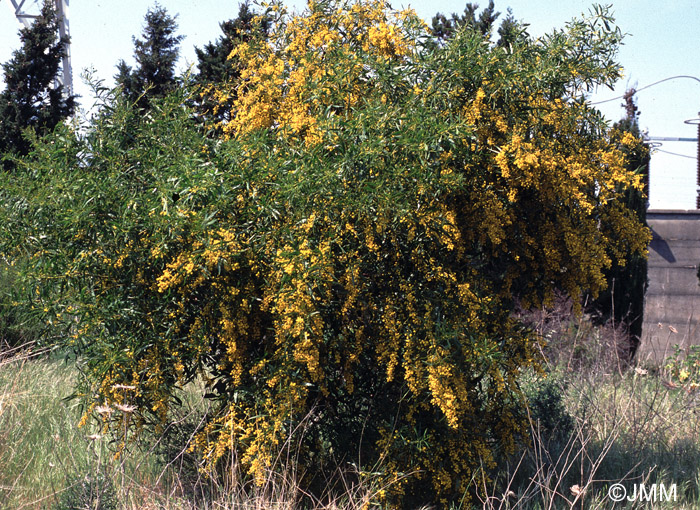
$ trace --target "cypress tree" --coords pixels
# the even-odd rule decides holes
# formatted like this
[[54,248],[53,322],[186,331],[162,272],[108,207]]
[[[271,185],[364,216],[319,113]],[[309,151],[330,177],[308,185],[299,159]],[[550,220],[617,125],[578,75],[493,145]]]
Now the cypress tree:
[[[236,58],[229,58],[233,50],[241,43],[249,42],[257,37],[266,37],[270,27],[270,19],[264,15],[258,15],[246,2],[239,5],[239,11],[237,17],[224,22],[219,25],[223,34],[217,41],[208,43],[202,48],[195,48],[198,61],[198,73],[195,77],[195,81],[200,87],[200,95],[197,106],[207,122],[220,123],[227,121],[235,98],[235,85],[240,75],[240,69]],[[220,98],[214,98],[212,85],[216,85],[219,89],[228,88],[231,92],[229,101],[222,105]]]
[[[644,297],[647,286],[647,259],[641,255],[633,254],[628,257],[624,264],[614,262],[606,274],[608,286],[593,303],[593,310],[599,323],[604,323],[612,320],[616,324],[624,325],[629,339],[629,346],[623,346],[623,354],[631,361],[635,355],[641,339],[644,307]],[[614,129],[621,134],[628,132],[637,138],[641,136],[638,122],[639,112],[634,99],[635,90],[630,88],[624,96],[626,116],[614,125]],[[634,212],[640,222],[646,225],[647,196],[648,190],[627,189],[624,194],[625,205]],[[639,146],[625,149],[629,170],[644,175],[648,170],[650,158],[648,149],[640,144]]]
[[[75,108],[75,96],[65,97],[63,86],[56,83],[68,40],[59,38],[59,24],[51,1],[46,1],[39,16],[31,26],[20,30],[21,48],[13,52],[12,58],[2,66],[6,88],[0,95],[0,154],[20,156],[28,154],[32,144],[24,135],[25,129],[33,129],[40,135],[50,132],[57,124],[71,115]],[[9,160],[5,160],[3,166],[7,169],[14,167]]]
[[179,45],[185,36],[174,35],[178,27],[175,17],[170,16],[165,8],[156,3],[154,7],[149,9],[145,17],[145,23],[142,35],[143,39],[133,38],[134,46],[134,55],[137,66],[134,70],[122,60],[118,63],[115,78],[118,85],[122,87],[125,95],[132,101],[138,102],[139,106],[146,108],[149,103],[149,98],[163,97],[177,85],[175,73],[175,67],[179,54]]
[[[449,18],[440,12],[432,18],[432,32],[435,39],[438,43],[443,43],[452,38],[459,29],[466,27],[479,33],[486,39],[490,40],[493,34],[494,27],[501,13],[496,11],[494,0],[489,0],[489,5],[478,14],[479,6],[475,3],[467,3],[462,14],[453,13]],[[497,31],[498,37],[496,45],[501,47],[523,41],[527,38],[526,25],[519,23],[514,17],[510,8],[509,8]]]

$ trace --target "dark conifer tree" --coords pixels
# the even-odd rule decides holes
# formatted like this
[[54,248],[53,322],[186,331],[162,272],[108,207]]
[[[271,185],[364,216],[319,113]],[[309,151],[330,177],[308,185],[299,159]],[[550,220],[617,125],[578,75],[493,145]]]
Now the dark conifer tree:
[[485,36],[490,36],[494,24],[500,13],[495,11],[494,1],[490,0],[488,6],[477,17],[478,4],[472,3],[467,3],[464,10],[463,14],[453,13],[450,18],[440,13],[434,16],[432,20],[432,28],[434,36],[441,41],[445,41],[453,37],[456,31],[465,26],[470,27],[478,31]]
[[[198,59],[198,68],[199,72],[195,77],[195,81],[200,87],[201,94],[198,103],[198,108],[208,122],[213,123],[225,122],[232,109],[232,104],[235,98],[235,84],[240,74],[240,69],[235,58],[230,59],[231,52],[241,43],[250,42],[253,38],[266,36],[270,27],[270,19],[263,15],[261,16],[252,10],[247,1],[239,5],[239,12],[236,18],[220,23],[220,27],[223,34],[217,41],[208,43],[202,48],[194,48]],[[223,106],[220,100],[214,100],[211,96],[211,86],[216,83],[218,89],[230,85],[231,99]]]
[[[462,14],[453,13],[449,18],[440,12],[432,18],[432,31],[437,43],[444,43],[453,37],[458,30],[467,27],[482,35],[486,40],[491,40],[496,22],[501,14],[495,10],[494,0],[490,0],[488,6],[479,13],[479,5],[474,3],[467,3]],[[498,37],[496,45],[502,47],[507,47],[528,37],[526,30],[527,25],[522,24],[515,19],[510,8],[509,8],[497,31]]]
[[506,47],[513,45],[519,42],[523,42],[528,37],[527,28],[528,25],[517,21],[513,15],[511,8],[508,8],[506,17],[502,21],[497,32],[499,37],[497,42],[497,46]]
[[[238,70],[227,61],[230,54],[239,43],[248,41],[252,38],[253,30],[253,24],[256,14],[250,8],[247,2],[239,5],[239,12],[236,18],[220,23],[220,27],[223,34],[216,42],[209,42],[202,48],[194,48],[198,59],[198,80],[202,82],[220,82],[238,75]],[[262,28],[267,29],[267,24]]]
[[145,17],[145,24],[142,34],[142,39],[133,38],[134,46],[134,55],[137,65],[134,70],[123,61],[118,62],[115,78],[118,85],[122,87],[125,94],[131,101],[138,101],[140,107],[148,107],[149,98],[163,97],[176,86],[175,65],[179,55],[179,46],[184,37],[175,35],[177,28],[176,18],[169,15],[165,9],[156,3],[153,8],[149,9]]
[[[623,354],[631,360],[634,356],[641,340],[645,294],[647,286],[647,259],[639,255],[631,255],[624,264],[614,263],[605,275],[609,285],[593,303],[593,310],[600,323],[612,321],[626,328],[630,344],[622,348]],[[628,132],[639,139],[641,135],[638,122],[639,111],[634,98],[635,90],[630,88],[624,96],[626,116],[613,127],[620,133]],[[633,148],[625,148],[628,168],[644,176],[648,183],[648,169],[650,158],[649,150],[641,145]],[[628,188],[624,195],[626,206],[635,212],[640,222],[646,223],[647,200],[648,188],[643,191]]]
[[116,82],[121,88],[124,95],[131,100],[136,100],[139,94],[139,92],[136,83],[136,77],[131,67],[124,60],[120,60],[117,66],[117,73],[114,77]]
[[[5,87],[0,96],[0,155],[26,155],[30,149],[31,145],[22,132],[27,129],[33,129],[40,135],[50,132],[55,126],[73,113],[75,106],[75,96],[65,97],[63,86],[57,84],[57,78],[59,74],[67,40],[59,38],[59,23],[53,8],[53,2],[46,0],[40,15],[31,26],[20,30],[21,48],[15,51],[10,61],[2,65]],[[3,165],[7,170],[12,167],[11,162],[5,161]]]

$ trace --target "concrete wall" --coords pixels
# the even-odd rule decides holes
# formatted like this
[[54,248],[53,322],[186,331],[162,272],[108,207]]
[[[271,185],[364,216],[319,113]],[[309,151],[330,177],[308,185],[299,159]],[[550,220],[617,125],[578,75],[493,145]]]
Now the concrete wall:
[[686,347],[691,344],[700,345],[700,287],[697,276],[697,268],[700,263],[700,210],[685,211],[671,210],[648,210],[647,220],[654,236],[649,247],[648,272],[648,288],[646,292],[642,338],[637,357],[638,360],[651,359],[661,360],[673,352],[673,344],[679,344]]

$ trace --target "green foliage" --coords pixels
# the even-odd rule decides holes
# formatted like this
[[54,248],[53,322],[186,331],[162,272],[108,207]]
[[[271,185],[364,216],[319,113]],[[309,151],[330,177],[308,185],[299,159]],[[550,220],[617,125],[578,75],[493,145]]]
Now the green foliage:
[[116,490],[111,479],[106,476],[101,470],[96,473],[89,473],[84,475],[71,477],[67,480],[65,491],[61,493],[59,500],[53,505],[52,510],[116,510],[119,508]]
[[563,400],[566,390],[566,384],[564,379],[553,373],[546,378],[536,378],[525,388],[531,419],[534,425],[539,428],[539,433],[547,436],[546,440],[566,441],[574,430],[574,419],[567,409]]
[[174,36],[177,29],[176,17],[170,16],[165,8],[156,3],[154,7],[149,8],[145,16],[145,23],[142,34],[143,39],[133,38],[134,46],[134,57],[138,66],[134,71],[122,59],[117,66],[116,83],[121,86],[125,95],[132,101],[137,101],[141,107],[147,107],[151,98],[163,97],[176,86],[175,66],[179,53],[179,45],[185,36]]
[[17,267],[9,264],[0,262],[0,351],[7,347],[13,348],[38,342],[45,331],[43,324],[36,318],[36,314],[32,313],[31,304],[30,296],[23,295],[17,291]]
[[460,30],[443,46],[435,46],[423,23],[413,13],[389,11],[382,2],[349,5],[323,1],[302,16],[290,19],[278,5],[270,37],[237,46],[241,84],[220,141],[206,137],[191,106],[194,93],[184,86],[161,99],[151,98],[146,116],[123,95],[104,96],[103,110],[80,132],[64,127],[51,137],[37,140],[31,156],[21,161],[25,181],[0,181],[0,252],[10,260],[26,254],[20,285],[31,291],[45,320],[66,332],[66,345],[78,353],[83,378],[77,392],[88,404],[85,416],[112,430],[123,448],[145,427],[166,425],[177,402],[177,389],[200,378],[215,407],[198,430],[192,446],[213,471],[233,452],[244,470],[260,484],[278,461],[291,465],[305,491],[321,494],[327,474],[351,462],[364,477],[381,465],[385,501],[396,506],[458,500],[468,494],[474,473],[512,449],[527,429],[519,374],[539,367],[539,339],[512,316],[515,296],[534,306],[552,299],[556,288],[575,296],[604,286],[603,269],[628,250],[642,252],[648,232],[618,200],[623,189],[640,185],[624,167],[620,147],[611,141],[599,114],[587,106],[582,95],[587,86],[612,83],[620,74],[612,56],[620,38],[605,11],[536,42],[524,39],[508,49],[491,45],[472,30]]
[[[20,30],[21,49],[14,51],[10,61],[2,65],[4,76],[5,88],[0,94],[0,155],[26,155],[32,145],[23,133],[30,128],[40,134],[48,133],[59,123],[72,114],[75,106],[75,96],[65,97],[63,87],[54,83],[58,75],[66,41],[58,39],[58,22],[51,1],[46,1],[40,15],[30,27]],[[11,162],[5,160],[3,164],[6,169],[13,167]]]
[[664,367],[665,373],[674,384],[688,384],[691,390],[696,390],[700,385],[700,346],[692,345],[685,350],[678,345],[674,345],[674,353],[667,358],[664,363]]
[[247,2],[239,4],[239,11],[236,18],[220,23],[220,28],[223,34],[217,41],[208,43],[202,48],[195,49],[198,60],[198,70],[197,81],[201,83],[218,83],[228,81],[235,81],[241,72],[236,64],[229,61],[230,54],[240,43],[249,42],[258,31],[263,38],[269,29],[270,22],[266,16],[258,16]]

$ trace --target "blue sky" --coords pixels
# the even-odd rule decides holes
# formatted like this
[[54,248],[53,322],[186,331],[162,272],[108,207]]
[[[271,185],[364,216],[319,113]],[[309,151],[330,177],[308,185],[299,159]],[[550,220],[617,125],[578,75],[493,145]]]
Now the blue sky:
[[[676,75],[700,76],[700,2],[696,0],[620,0],[612,2],[617,24],[627,35],[618,59],[625,68],[625,75],[614,91],[605,89],[596,92],[590,99],[594,102],[621,96],[629,86],[640,88],[662,79]],[[89,90],[81,81],[79,75],[85,68],[94,68],[97,76],[111,84],[116,63],[121,58],[131,61],[133,51],[132,36],[141,34],[144,15],[153,2],[141,0],[71,0],[69,14],[72,39],[72,58],[76,91],[86,97],[81,101],[88,106]],[[690,79],[674,79],[639,92],[640,124],[652,136],[675,137],[697,137],[697,127],[684,124],[684,120],[698,118],[700,110],[700,82]],[[691,209],[695,207],[696,186],[695,182],[697,145],[689,142],[665,142],[652,156],[650,201],[652,208]],[[182,70],[196,61],[194,46],[201,46],[220,35],[218,23],[233,17],[238,13],[238,2],[221,0],[161,0],[160,4],[172,14],[178,14],[179,33],[187,36],[182,44],[180,66]],[[590,10],[593,3],[581,0],[496,0],[496,8],[502,12],[511,7],[516,18],[530,24],[529,33],[534,36],[539,36]],[[10,0],[0,0],[0,26],[0,62],[7,61],[18,44],[18,23],[14,17]],[[453,0],[433,0],[429,2],[392,2],[395,8],[410,6],[428,21],[436,12],[448,13],[462,11],[466,2]],[[611,122],[622,117],[621,99],[598,105]],[[297,0],[286,3],[289,7],[302,8],[305,2]],[[27,9],[37,11],[36,0],[26,0]],[[476,1],[484,7],[489,0]]]

